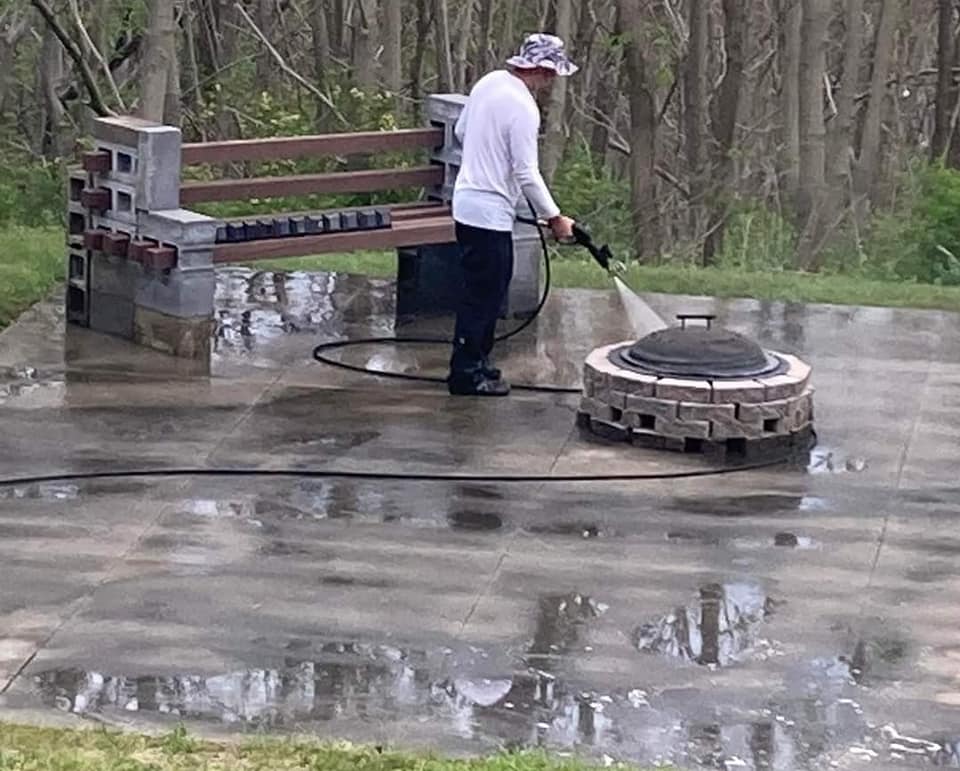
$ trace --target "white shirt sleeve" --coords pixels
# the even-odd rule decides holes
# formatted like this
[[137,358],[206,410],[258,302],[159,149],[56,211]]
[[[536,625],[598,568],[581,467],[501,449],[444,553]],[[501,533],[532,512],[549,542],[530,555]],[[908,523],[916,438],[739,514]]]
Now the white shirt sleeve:
[[534,206],[540,218],[550,219],[561,213],[547,186],[539,169],[539,151],[538,146],[539,114],[534,111],[524,111],[511,122],[509,129],[509,149],[513,173],[524,194]]

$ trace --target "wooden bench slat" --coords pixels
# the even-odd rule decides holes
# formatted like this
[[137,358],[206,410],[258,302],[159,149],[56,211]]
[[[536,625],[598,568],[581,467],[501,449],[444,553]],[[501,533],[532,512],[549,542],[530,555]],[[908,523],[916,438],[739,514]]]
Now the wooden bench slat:
[[383,169],[281,177],[266,177],[246,179],[233,179],[182,183],[180,196],[181,206],[204,202],[218,202],[257,198],[269,198],[329,193],[337,194],[370,192],[417,187],[429,187],[443,182],[443,167],[434,165],[403,169]]
[[255,241],[233,244],[219,244],[214,249],[214,263],[242,262],[343,252],[359,249],[389,249],[426,244],[436,244],[451,243],[455,241],[454,223],[451,217],[445,216],[397,222],[389,229],[335,233]]
[[375,131],[346,134],[335,134],[184,144],[182,148],[182,164],[189,165],[246,161],[261,161],[291,159],[327,155],[361,155],[437,147],[443,144],[443,130],[436,128],[418,128],[392,131]]

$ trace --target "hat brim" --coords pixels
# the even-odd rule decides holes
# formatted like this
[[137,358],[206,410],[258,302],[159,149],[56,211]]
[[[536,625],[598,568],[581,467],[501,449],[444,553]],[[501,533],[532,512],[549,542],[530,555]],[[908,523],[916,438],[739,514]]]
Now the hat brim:
[[541,61],[536,62],[521,56],[515,56],[507,60],[507,64],[518,69],[546,69],[555,72],[558,76],[567,77],[576,73],[580,68],[572,62],[566,59],[558,63],[554,61],[545,59]]

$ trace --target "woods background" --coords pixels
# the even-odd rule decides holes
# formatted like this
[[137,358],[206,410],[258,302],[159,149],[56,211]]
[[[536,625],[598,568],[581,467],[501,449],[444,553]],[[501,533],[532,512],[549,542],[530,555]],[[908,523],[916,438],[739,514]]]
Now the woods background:
[[[754,270],[834,271],[903,281],[960,284],[960,179],[951,169],[960,165],[957,131],[958,9],[954,0],[293,0],[0,0],[0,218],[9,223],[50,224],[61,218],[63,170],[96,114],[133,113],[179,125],[193,140],[315,133],[420,125],[422,98],[430,92],[466,92],[479,76],[504,61],[528,32],[543,30],[563,36],[581,72],[559,83],[544,108],[543,166],[566,210],[640,261],[730,266]],[[340,168],[355,168],[357,159],[332,159]]]

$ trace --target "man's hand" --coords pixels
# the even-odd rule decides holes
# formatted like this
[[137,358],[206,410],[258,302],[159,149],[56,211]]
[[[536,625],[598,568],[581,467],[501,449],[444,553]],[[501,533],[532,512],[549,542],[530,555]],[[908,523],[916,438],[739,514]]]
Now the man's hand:
[[559,241],[569,241],[573,239],[573,232],[574,220],[563,215],[559,215],[551,219],[548,223],[555,238]]

